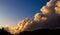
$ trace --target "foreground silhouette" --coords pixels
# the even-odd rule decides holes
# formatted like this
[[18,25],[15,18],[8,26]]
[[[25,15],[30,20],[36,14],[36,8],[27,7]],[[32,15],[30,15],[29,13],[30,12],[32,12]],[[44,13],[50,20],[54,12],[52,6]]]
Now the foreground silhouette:
[[[41,29],[33,31],[29,31],[19,32],[21,33],[15,35],[35,35],[47,34],[58,34],[56,33],[60,32],[60,30],[59,29],[55,30],[44,29]],[[13,35],[15,34],[12,34],[4,30],[4,28],[0,29],[0,35]]]
[[3,28],[1,29],[0,30],[0,35],[12,35],[10,33],[4,30],[4,28]]

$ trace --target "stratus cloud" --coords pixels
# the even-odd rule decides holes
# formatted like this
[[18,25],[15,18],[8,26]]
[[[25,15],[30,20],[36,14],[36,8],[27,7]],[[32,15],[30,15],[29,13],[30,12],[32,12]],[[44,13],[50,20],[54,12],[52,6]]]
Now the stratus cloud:
[[51,29],[55,29],[60,27],[60,1],[58,0],[49,0],[51,1],[47,2],[48,3],[39,10],[43,12],[41,13],[36,13],[33,19],[25,18],[24,20],[20,21],[16,27],[12,28],[9,26],[5,26],[4,29],[12,34],[18,34],[19,32],[28,31],[32,31],[38,29],[43,29],[47,28]]

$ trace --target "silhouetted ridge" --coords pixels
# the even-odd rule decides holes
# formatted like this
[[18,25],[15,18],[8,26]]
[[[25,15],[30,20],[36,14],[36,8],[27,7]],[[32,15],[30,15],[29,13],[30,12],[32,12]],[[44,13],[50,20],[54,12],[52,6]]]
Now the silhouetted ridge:
[[60,32],[60,28],[59,30],[55,30],[45,29],[37,29],[39,30],[31,31],[27,31],[21,32],[18,34],[16,35],[39,35],[44,34],[42,35],[47,34],[58,34],[56,33]]
[[[21,32],[18,34],[15,35],[37,35],[46,34],[50,35],[48,34],[56,34],[60,32],[60,29],[52,29],[54,30],[48,29],[37,29],[39,30],[31,31],[25,31]],[[0,30],[0,35],[13,35],[15,34],[10,34],[10,33],[4,30],[4,28],[3,28],[1,29]]]
[[5,30],[4,29],[3,27],[1,30],[0,28],[0,35],[12,35],[10,33]]

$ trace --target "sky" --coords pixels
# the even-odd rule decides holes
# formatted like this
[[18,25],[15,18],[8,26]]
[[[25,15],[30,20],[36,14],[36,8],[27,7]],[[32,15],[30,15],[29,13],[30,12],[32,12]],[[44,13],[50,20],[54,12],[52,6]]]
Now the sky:
[[46,1],[47,2],[50,0],[0,0],[0,26],[8,25],[12,26],[12,27],[17,25],[19,21],[20,21],[27,17],[29,18],[33,18],[34,15],[38,12],[40,12],[40,8],[45,5],[46,5]]

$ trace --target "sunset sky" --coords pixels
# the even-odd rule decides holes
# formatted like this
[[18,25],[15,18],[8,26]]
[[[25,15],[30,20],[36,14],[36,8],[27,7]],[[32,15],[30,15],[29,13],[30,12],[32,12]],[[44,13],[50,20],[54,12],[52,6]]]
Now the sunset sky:
[[34,15],[38,12],[40,12],[40,8],[46,4],[46,2],[50,1],[48,0],[0,0],[0,26],[8,25],[12,26],[16,26],[18,23],[20,21],[27,17],[29,18],[33,18]]

